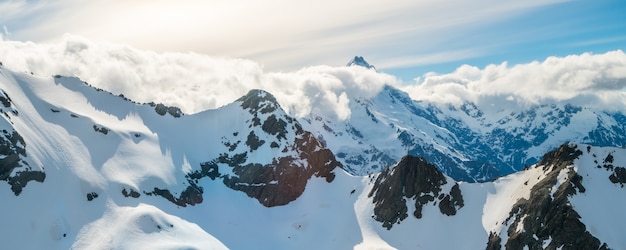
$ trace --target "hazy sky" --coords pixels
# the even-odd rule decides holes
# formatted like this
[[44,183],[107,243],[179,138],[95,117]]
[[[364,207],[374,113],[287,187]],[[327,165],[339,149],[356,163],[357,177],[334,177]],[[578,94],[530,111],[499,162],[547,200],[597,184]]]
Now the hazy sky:
[[380,70],[408,80],[430,71],[449,73],[464,63],[481,67],[506,61],[517,64],[544,59],[549,56],[564,56],[586,52],[599,53],[626,48],[626,1],[594,0],[569,1],[561,0],[480,0],[468,1],[430,0],[362,1],[330,0],[304,1],[282,0],[247,1],[239,0],[178,1],[168,0],[147,1],[135,0],[80,1],[74,0],[40,1],[36,0],[10,0],[0,2],[0,23],[3,40],[32,41],[37,43],[58,42],[67,33],[82,36],[91,40],[127,44],[136,48],[159,51],[186,52],[191,51],[212,56],[246,58],[260,63],[266,71],[293,71],[309,65],[344,65],[355,55],[362,55]]

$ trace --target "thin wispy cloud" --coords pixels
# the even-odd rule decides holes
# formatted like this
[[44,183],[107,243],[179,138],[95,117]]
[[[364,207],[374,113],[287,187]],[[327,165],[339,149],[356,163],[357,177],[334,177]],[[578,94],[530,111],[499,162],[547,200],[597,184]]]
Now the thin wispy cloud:
[[590,39],[578,42],[571,43],[570,46],[575,47],[603,44],[610,43],[622,42],[626,42],[626,34],[621,36],[607,37],[594,39]]
[[450,51],[428,54],[421,54],[384,60],[377,62],[376,66],[380,68],[394,68],[416,66],[428,65],[429,64],[447,62],[455,60],[462,60],[475,57],[485,53],[483,50],[477,49],[464,49],[466,50]]
[[8,0],[0,2],[0,24],[9,29],[21,30],[26,28],[28,29],[32,28],[36,25],[41,25],[42,22],[48,20],[60,5],[61,1],[56,2],[42,1],[12,0]]
[[0,13],[4,14],[0,17],[0,21],[5,22],[19,15],[25,11],[26,11],[27,7],[27,1],[23,0],[13,1],[15,0],[8,0],[10,1],[6,1],[0,2]]

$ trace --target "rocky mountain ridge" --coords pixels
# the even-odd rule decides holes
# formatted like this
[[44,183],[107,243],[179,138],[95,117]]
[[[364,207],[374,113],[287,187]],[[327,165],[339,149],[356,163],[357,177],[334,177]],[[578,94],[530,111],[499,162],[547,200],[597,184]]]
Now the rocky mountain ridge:
[[[192,183],[204,177],[208,177],[212,179],[221,178],[227,187],[244,192],[249,196],[258,200],[264,205],[269,207],[287,204],[296,199],[303,193],[308,181],[313,175],[325,178],[327,182],[332,182],[335,177],[333,170],[342,167],[330,150],[326,148],[308,131],[304,131],[299,123],[293,118],[285,114],[276,100],[271,94],[261,90],[252,90],[245,96],[236,101],[244,110],[248,111],[252,118],[244,122],[251,131],[247,134],[240,132],[234,132],[232,138],[223,137],[224,152],[217,158],[200,164],[202,169],[187,174]],[[281,152],[268,164],[250,163],[247,158],[264,145]],[[256,133],[260,134],[266,140],[260,139]],[[243,143],[242,150],[237,148]],[[252,128],[261,128],[261,132]],[[227,171],[223,168],[232,168]]]
[[[586,204],[582,201],[589,198],[585,193],[590,189],[602,189],[594,182],[602,182],[602,186],[608,186],[613,192],[624,194],[623,181],[618,181],[622,168],[614,165],[614,154],[621,154],[619,159],[624,159],[626,150],[618,149],[603,151],[591,146],[567,143],[548,153],[534,166],[515,174],[518,181],[510,182],[511,189],[519,189],[508,197],[509,202],[490,203],[488,198],[482,210],[469,211],[469,213],[484,213],[492,210],[491,206],[504,207],[507,213],[500,212],[501,217],[490,221],[495,222],[485,239],[487,249],[610,249],[623,247],[624,241],[613,245],[609,244],[597,235],[608,231],[596,229],[597,223],[589,226],[590,216],[587,206],[591,206],[594,213],[601,204]],[[482,216],[478,214],[464,214],[464,204],[478,202],[467,197],[475,197],[475,188],[488,190],[493,183],[485,188],[484,184],[455,182],[421,158],[407,156],[397,164],[386,169],[378,175],[369,194],[372,198],[374,219],[382,223],[382,227],[393,232],[395,227],[406,220],[423,220],[423,216],[441,216],[431,214],[423,215],[422,210],[426,207],[438,207],[442,215],[449,216],[451,220],[464,221],[466,216]],[[616,221],[625,222],[626,218],[620,214],[611,214]],[[413,219],[408,218],[407,211],[413,211]],[[457,212],[463,214],[458,218],[454,218]],[[625,162],[619,162],[620,167]]]

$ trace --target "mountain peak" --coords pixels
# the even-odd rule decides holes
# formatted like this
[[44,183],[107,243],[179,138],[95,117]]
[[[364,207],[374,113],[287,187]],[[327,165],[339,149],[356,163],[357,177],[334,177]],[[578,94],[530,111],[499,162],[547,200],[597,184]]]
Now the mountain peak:
[[242,97],[237,100],[242,102],[241,106],[245,109],[249,109],[250,113],[255,113],[259,111],[263,114],[269,113],[279,108],[279,105],[277,101],[274,96],[264,90],[254,89],[249,91],[246,95]]
[[351,60],[350,60],[346,66],[350,67],[351,66],[359,66],[364,67],[370,69],[377,69],[372,65],[371,65],[361,56],[356,56]]

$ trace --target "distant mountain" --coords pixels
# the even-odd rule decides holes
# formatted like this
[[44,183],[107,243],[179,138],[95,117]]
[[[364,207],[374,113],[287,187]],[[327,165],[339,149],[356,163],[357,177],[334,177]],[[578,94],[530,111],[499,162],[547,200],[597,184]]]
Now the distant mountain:
[[364,67],[370,69],[377,69],[372,65],[371,65],[361,56],[356,56],[345,65],[349,67],[352,66],[357,66]]
[[[530,112],[489,114],[470,104],[460,107],[441,107],[411,100],[407,94],[388,86],[372,98],[350,99],[351,118],[347,120],[317,116],[297,118],[286,113],[271,94],[262,90],[252,90],[234,102],[220,108],[189,115],[177,108],[155,103],[141,104],[93,87],[77,78],[60,76],[44,77],[11,71],[0,66],[0,99],[2,111],[0,145],[0,185],[0,218],[7,228],[0,236],[3,249],[182,249],[268,249],[410,249],[593,248],[626,248],[621,226],[626,223],[624,189],[626,182],[626,149],[573,143],[551,146],[561,140],[576,138],[609,144],[622,142],[622,115],[572,106],[536,106]],[[539,163],[503,177],[497,177],[513,171],[515,160],[528,161],[530,156]],[[477,184],[461,181],[447,172],[471,180],[495,180]]]
[[303,127],[317,135],[332,150],[348,172],[357,175],[380,172],[383,168],[398,161],[406,154],[422,157],[433,163],[446,174],[457,180],[472,182],[483,182],[520,170],[524,167],[538,162],[544,153],[568,141],[572,141],[601,146],[614,146],[621,147],[626,145],[626,116],[623,112],[591,109],[572,105],[545,104],[516,109],[484,110],[472,103],[467,102],[457,107],[452,105],[442,106],[430,103],[414,101],[405,93],[391,86],[386,86],[373,98],[351,97],[349,105],[352,116],[347,120],[341,121],[313,113],[302,122]]

